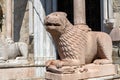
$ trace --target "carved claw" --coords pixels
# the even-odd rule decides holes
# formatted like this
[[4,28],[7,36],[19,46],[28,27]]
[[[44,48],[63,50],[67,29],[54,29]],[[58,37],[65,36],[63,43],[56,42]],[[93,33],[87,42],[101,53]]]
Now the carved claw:
[[45,63],[46,67],[49,67],[52,61],[53,60],[50,60]]
[[67,66],[65,68],[65,66],[61,68],[57,68],[56,66],[52,65],[50,65],[47,69],[47,71],[53,72],[53,73],[66,74],[70,74],[75,73],[75,69],[73,67]]
[[92,63],[97,64],[101,65],[100,64],[102,65],[102,61],[98,60],[96,60]]
[[50,66],[46,68],[46,70],[54,73],[61,73],[63,72],[59,69],[55,67],[57,66],[53,65],[50,65]]
[[61,68],[62,66],[62,64],[60,60],[50,60],[46,62],[46,67],[48,67],[52,65],[56,66],[56,68]]
[[80,73],[87,72],[89,70],[85,68],[80,68],[79,72],[80,70]]

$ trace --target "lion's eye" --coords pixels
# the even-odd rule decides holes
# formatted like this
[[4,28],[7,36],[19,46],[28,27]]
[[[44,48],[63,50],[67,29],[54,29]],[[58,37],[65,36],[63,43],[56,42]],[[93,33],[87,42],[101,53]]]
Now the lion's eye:
[[60,26],[60,24],[54,24],[54,26]]

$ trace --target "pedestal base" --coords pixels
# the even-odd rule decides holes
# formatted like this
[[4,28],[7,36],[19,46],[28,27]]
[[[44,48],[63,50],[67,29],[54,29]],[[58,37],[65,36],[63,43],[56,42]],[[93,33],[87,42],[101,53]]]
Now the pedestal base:
[[46,72],[45,78],[48,80],[75,80],[86,79],[95,78],[109,76],[114,76],[116,74],[115,65],[111,64],[99,65],[91,64],[87,64],[89,65],[85,65],[85,68],[89,69],[88,70],[88,71],[81,73],[66,74],[60,74],[48,72]]
[[43,78],[45,77],[43,76],[45,73],[45,67],[22,67],[20,68],[0,68],[0,80],[45,80]]

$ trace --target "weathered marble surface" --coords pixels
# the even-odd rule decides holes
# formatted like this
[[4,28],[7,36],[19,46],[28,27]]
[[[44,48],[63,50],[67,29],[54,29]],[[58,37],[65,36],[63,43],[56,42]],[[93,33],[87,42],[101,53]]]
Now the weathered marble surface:
[[0,74],[1,72],[0,76],[0,80],[42,80],[40,74],[38,77],[36,74],[37,67],[23,67],[19,68],[20,67],[16,68],[12,68],[0,69]]
[[[48,80],[50,79],[51,80],[77,80],[84,79],[99,78],[100,80],[100,76],[101,77],[114,76],[116,73],[115,66],[112,64],[98,65],[93,64],[90,64],[83,66],[87,68],[85,69],[89,69],[87,71],[81,72],[76,71],[76,72],[70,74],[66,74],[60,73],[62,74],[57,74],[49,72],[46,72],[46,77],[44,77]],[[109,79],[109,77],[107,78]],[[113,77],[110,77],[111,78]]]
[[[67,14],[63,12],[53,12],[46,17],[45,22],[46,25],[48,30],[55,31],[57,31],[60,35],[58,37],[59,40],[56,45],[57,45],[57,47],[60,58],[59,60],[50,60],[47,62],[46,63],[47,68],[51,67],[49,66],[54,66],[53,69],[55,69],[55,70],[65,66],[77,66],[86,64],[90,63],[101,64],[111,64],[112,62],[112,41],[109,35],[105,33],[101,32],[99,32],[91,31],[91,30],[88,26],[83,24],[79,25],[72,25],[67,18],[66,19]],[[53,37],[55,37],[54,35]],[[107,39],[107,43],[106,41]]]

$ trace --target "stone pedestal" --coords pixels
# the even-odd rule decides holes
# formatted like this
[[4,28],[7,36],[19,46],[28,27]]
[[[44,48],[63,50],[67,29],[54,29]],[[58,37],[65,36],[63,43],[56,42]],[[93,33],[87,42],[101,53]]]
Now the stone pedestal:
[[46,72],[45,78],[48,80],[76,80],[85,79],[98,78],[108,76],[114,76],[116,74],[115,65],[111,64],[99,65],[91,64],[87,64],[89,65],[85,65],[85,68],[89,69],[85,72],[80,73],[66,74],[60,74],[48,72]]
[[36,73],[36,71],[38,67],[23,67],[21,68],[6,68],[0,69],[0,80],[42,80],[41,76],[39,74],[39,77]]

